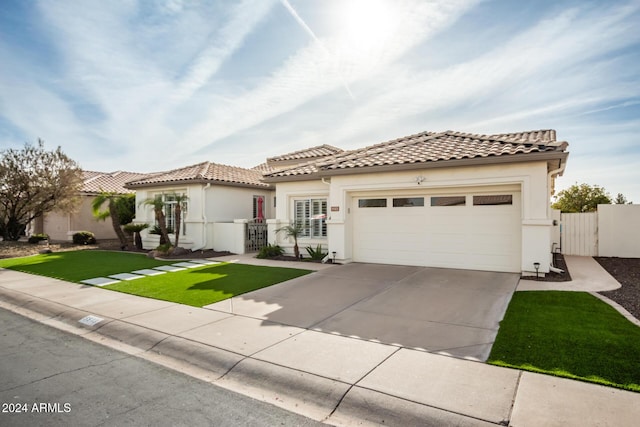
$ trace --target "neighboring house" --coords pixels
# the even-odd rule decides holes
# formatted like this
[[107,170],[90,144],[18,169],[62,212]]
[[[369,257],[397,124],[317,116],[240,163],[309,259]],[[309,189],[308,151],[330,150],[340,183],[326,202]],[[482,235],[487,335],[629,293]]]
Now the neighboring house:
[[[153,208],[144,205],[144,201],[159,195],[165,198],[165,213],[168,227],[173,229],[175,225],[175,201],[171,199],[172,194],[185,194],[189,200],[184,205],[180,242],[180,246],[191,250],[210,249],[240,251],[236,243],[235,230],[230,226],[236,222],[251,220],[261,222],[274,216],[274,187],[262,180],[263,174],[294,166],[310,161],[315,161],[340,152],[340,149],[326,145],[322,145],[267,159],[265,163],[250,169],[205,162],[165,172],[157,173],[152,176],[127,183],[125,188],[136,192],[137,213],[134,222],[155,225],[155,218]],[[159,235],[150,234],[148,230],[142,233],[144,248],[151,249],[159,245]]]
[[91,205],[95,197],[103,191],[121,194],[134,193],[123,186],[127,182],[145,177],[149,174],[118,171],[109,173],[89,171],[83,171],[83,183],[80,195],[81,201],[77,209],[71,213],[58,212],[56,211],[48,213],[34,221],[33,233],[47,233],[50,239],[56,241],[71,241],[74,233],[80,231],[90,231],[94,233],[97,239],[117,239],[110,220],[104,221],[99,221],[94,218]]
[[479,135],[448,131],[439,133],[424,132],[356,150],[338,153],[320,160],[265,173],[264,182],[276,187],[275,219],[271,219],[269,241],[275,241],[291,250],[292,241],[274,230],[297,221],[305,226],[304,236],[298,239],[300,248],[322,244],[338,262],[365,262],[496,271],[533,273],[538,262],[540,274],[548,272],[551,261],[552,232],[556,225],[551,216],[549,200],[553,191],[555,178],[563,173],[568,155],[566,142],[557,141],[554,129],[507,134]]

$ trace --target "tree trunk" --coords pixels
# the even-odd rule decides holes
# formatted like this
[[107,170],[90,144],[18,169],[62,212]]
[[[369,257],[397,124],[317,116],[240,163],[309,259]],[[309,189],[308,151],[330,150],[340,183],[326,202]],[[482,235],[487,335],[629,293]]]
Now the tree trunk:
[[177,248],[179,244],[179,240],[181,223],[181,209],[180,202],[177,202],[175,206],[175,231],[174,229],[175,235],[175,247]]
[[143,246],[140,232],[136,231],[135,233],[134,231],[134,238],[135,246],[138,250],[142,250],[143,248]]
[[120,241],[120,246],[122,250],[126,250],[128,247],[128,240],[119,222],[118,214],[117,213],[115,203],[113,200],[109,200],[108,207],[112,223],[113,228],[117,236]]
[[161,210],[156,210],[156,218],[158,222],[158,225],[161,231],[161,236],[165,241],[168,244],[172,243],[171,242],[169,238],[167,229],[165,216],[163,211],[160,209]]
[[4,231],[3,236],[4,240],[17,241],[26,228],[26,225],[20,223],[14,216],[10,217],[6,226],[3,231]]
[[295,257],[299,259],[300,258],[300,254],[298,245],[297,238],[298,237],[294,236],[294,253]]

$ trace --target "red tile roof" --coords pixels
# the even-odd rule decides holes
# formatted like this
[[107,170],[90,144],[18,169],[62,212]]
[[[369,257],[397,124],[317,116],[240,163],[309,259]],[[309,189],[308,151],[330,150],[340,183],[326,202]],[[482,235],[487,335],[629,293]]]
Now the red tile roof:
[[177,183],[213,183],[254,187],[261,187],[268,188],[269,184],[262,182],[262,173],[258,170],[218,164],[209,161],[165,172],[160,172],[146,178],[132,181],[127,183],[127,188],[134,189],[137,187],[159,185]]
[[355,150],[343,152],[317,161],[266,174],[265,177],[268,181],[272,179],[315,174],[331,175],[332,171],[351,170],[372,167],[388,167],[392,169],[398,165],[421,165],[431,163],[477,159],[486,159],[487,163],[495,157],[521,159],[522,155],[547,152],[552,153],[563,153],[569,145],[565,142],[557,142],[554,130],[541,130],[506,134],[480,135],[449,131],[437,133],[433,132],[425,132],[404,137]]
[[281,161],[300,160],[302,161],[320,158],[337,154],[343,152],[344,150],[324,143],[323,145],[317,146],[273,157],[266,159],[268,164]]
[[96,194],[102,192],[121,193],[119,194],[132,193],[135,192],[126,188],[125,189],[125,184],[130,181],[147,177],[150,174],[119,171],[106,173],[105,172],[87,171],[83,171],[83,186],[81,191],[85,193]]

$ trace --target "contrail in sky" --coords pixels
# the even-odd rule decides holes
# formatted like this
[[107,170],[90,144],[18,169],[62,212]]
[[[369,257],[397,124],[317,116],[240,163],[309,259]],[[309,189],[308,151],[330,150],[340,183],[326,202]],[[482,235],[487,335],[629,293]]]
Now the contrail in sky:
[[[332,55],[302,18],[301,18],[295,10],[291,5],[288,0],[280,0],[281,4],[283,5],[296,21],[323,50],[330,56]],[[352,100],[356,101],[355,100],[354,96],[349,87],[347,83],[343,78],[339,71],[338,75],[342,84]]]

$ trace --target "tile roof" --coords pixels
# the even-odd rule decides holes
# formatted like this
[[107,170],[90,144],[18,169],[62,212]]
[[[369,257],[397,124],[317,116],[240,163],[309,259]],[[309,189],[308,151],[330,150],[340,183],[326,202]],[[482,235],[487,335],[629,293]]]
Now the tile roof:
[[249,169],[213,163],[209,161],[165,172],[160,172],[146,178],[131,181],[127,183],[127,188],[177,183],[215,183],[256,187],[263,187],[268,188],[270,185],[262,181],[262,172],[255,169]]
[[304,161],[305,160],[315,159],[323,157],[329,156],[343,152],[343,150],[341,149],[330,145],[325,144],[317,146],[269,158],[267,159],[267,163],[280,162],[278,161],[300,160]]
[[317,161],[313,161],[283,170],[266,174],[264,178],[282,178],[320,173],[330,175],[332,171],[348,170],[371,167],[379,167],[416,164],[416,165],[457,160],[487,159],[487,162],[496,157],[508,157],[547,152],[560,153],[564,152],[568,144],[564,142],[557,142],[554,129],[524,132],[490,135],[482,135],[448,131],[438,133],[432,132],[424,132],[381,143],[360,149],[340,153]]
[[102,192],[102,191],[122,194],[129,193],[133,193],[133,191],[124,187],[126,183],[133,180],[138,180],[149,176],[151,174],[143,173],[139,173],[120,171],[105,173],[106,172],[87,171],[83,171],[83,183],[82,192],[96,194]]

